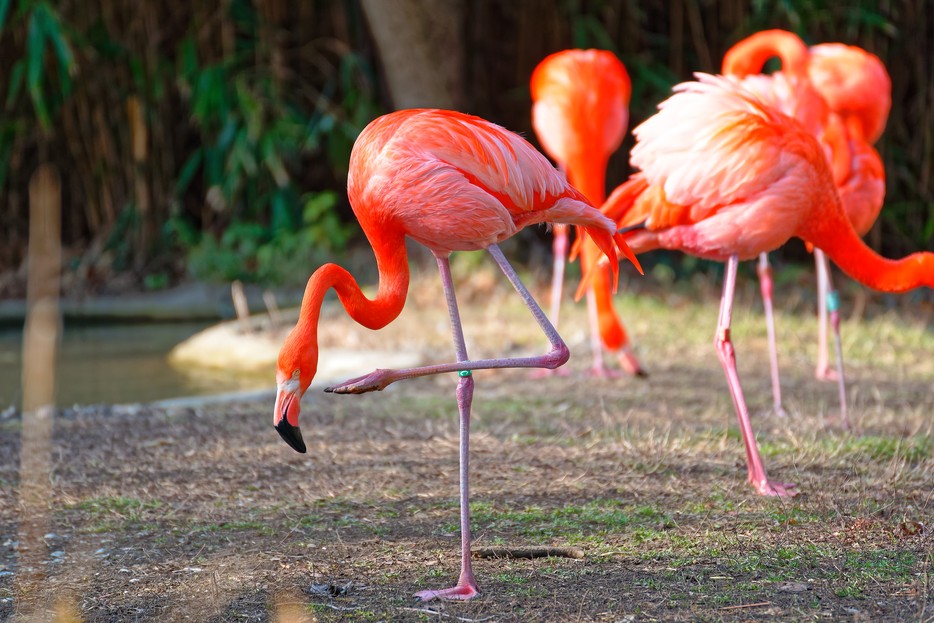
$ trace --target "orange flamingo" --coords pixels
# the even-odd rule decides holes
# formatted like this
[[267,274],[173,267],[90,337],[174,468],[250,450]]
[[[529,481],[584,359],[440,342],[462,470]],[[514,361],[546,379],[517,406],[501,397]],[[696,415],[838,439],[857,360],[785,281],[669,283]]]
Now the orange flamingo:
[[[531,77],[533,127],[544,150],[566,173],[571,184],[580,190],[594,206],[602,204],[606,197],[605,179],[608,160],[621,144],[627,127],[631,82],[624,66],[612,52],[593,49],[585,50],[573,49],[550,54],[538,64]],[[591,286],[587,291],[593,361],[591,371],[597,376],[612,376],[603,361],[603,349],[616,354],[622,370],[630,375],[647,376],[632,350],[627,333],[613,307],[609,267],[604,265],[594,268],[601,255],[600,249],[590,241],[584,241],[580,250],[583,271],[593,274]],[[568,250],[567,226],[555,225],[553,242],[554,260],[549,317],[554,325],[558,325],[565,261]]]
[[634,130],[638,142],[630,155],[633,166],[641,170],[611,194],[602,210],[628,232],[627,242],[636,254],[657,248],[675,249],[704,258],[726,261],[725,280],[715,344],[732,396],[746,450],[749,481],[761,495],[794,496],[796,485],[769,480],[757,447],[736,368],[735,353],[730,337],[732,303],[738,262],[778,248],[794,235],[820,248],[850,277],[877,290],[896,292],[934,284],[934,253],[917,253],[896,262],[876,255],[858,236],[842,208],[829,164],[820,143],[801,123],[766,104],[744,88],[738,78],[697,74],[698,81],[675,86],[675,94],[659,106],[661,110]]
[[[451,372],[458,372],[457,399],[460,417],[460,482],[461,568],[458,583],[452,588],[418,592],[417,599],[471,599],[478,591],[470,561],[468,474],[469,419],[474,385],[471,370],[516,367],[555,368],[567,362],[569,350],[501,253],[497,244],[531,224],[557,222],[578,226],[596,242],[614,268],[618,265],[616,245],[636,262],[611,221],[594,208],[525,139],[483,119],[449,111],[424,109],[401,111],[382,116],[368,125],[356,141],[351,154],[347,191],[354,212],[374,251],[379,272],[379,287],[374,299],[366,298],[350,273],[336,264],[327,264],[315,271],[308,281],[298,322],[284,342],[278,360],[274,426],[286,442],[299,452],[307,451],[298,424],[300,400],[314,378],[317,368],[317,326],[324,293],[333,287],[342,305],[354,320],[371,329],[379,329],[395,319],[403,308],[410,279],[404,238],[408,236],[429,248],[436,257],[449,310],[457,362],[400,370],[380,370],[324,390],[336,393],[361,393],[381,389],[400,379]],[[520,358],[470,360],[467,355],[448,260],[451,251],[487,249],[524,301],[552,346],[545,355]]]
[[[772,77],[759,76],[747,78],[747,86],[757,91],[764,99],[805,123],[827,146],[834,176],[844,209],[859,235],[865,235],[876,219],[884,200],[884,170],[878,154],[866,141],[877,139],[884,128],[891,103],[891,84],[884,66],[878,58],[857,47],[840,44],[822,44],[808,49],[796,35],[781,29],[758,33],[736,44],[724,57],[724,73],[745,76],[761,71],[767,59],[775,55],[782,61],[782,72]],[[818,379],[837,380],[843,425],[849,428],[839,326],[840,318],[837,292],[832,289],[829,266],[825,254],[819,249],[814,249],[818,281],[818,359],[815,374]],[[782,413],[781,396],[772,305],[772,278],[767,254],[761,254],[759,265],[760,280],[768,330],[774,406],[776,412]],[[827,332],[828,319],[834,331],[838,370],[834,371],[828,366]],[[798,86],[793,89],[781,89],[783,73]]]

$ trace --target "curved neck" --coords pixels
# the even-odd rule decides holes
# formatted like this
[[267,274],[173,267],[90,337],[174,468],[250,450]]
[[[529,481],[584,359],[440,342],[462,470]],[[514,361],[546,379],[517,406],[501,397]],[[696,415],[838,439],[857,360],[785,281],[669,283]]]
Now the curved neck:
[[586,152],[571,158],[565,165],[569,183],[582,193],[593,206],[599,206],[603,204],[606,198],[606,171],[608,158],[592,152]]
[[725,54],[722,67],[724,74],[742,77],[760,73],[768,60],[773,57],[777,57],[781,60],[783,72],[802,77],[807,72],[808,49],[802,40],[791,32],[780,30],[769,30],[757,33],[737,43]]
[[838,205],[836,209],[808,222],[800,233],[800,237],[824,251],[846,274],[863,284],[877,290],[887,292],[901,292],[922,286],[934,287],[934,254],[925,252],[913,254],[899,260],[893,260],[882,257],[869,248],[857,234]]
[[404,306],[409,282],[409,270],[403,233],[383,231],[377,236],[370,237],[376,259],[379,276],[379,283],[376,295],[372,300],[365,296],[354,278],[347,270],[336,264],[327,264],[316,270],[308,280],[302,302],[299,320],[293,332],[297,339],[316,348],[317,344],[317,328],[322,304],[328,289],[333,288],[346,311],[356,322],[370,329],[380,329],[399,316]]

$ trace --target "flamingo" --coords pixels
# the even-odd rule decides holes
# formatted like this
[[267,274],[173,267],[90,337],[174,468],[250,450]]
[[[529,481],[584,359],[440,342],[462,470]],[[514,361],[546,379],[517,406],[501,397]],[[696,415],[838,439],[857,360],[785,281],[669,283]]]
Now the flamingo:
[[[845,211],[860,237],[865,235],[876,220],[884,200],[884,170],[881,159],[869,143],[878,139],[884,129],[891,103],[891,83],[883,63],[875,56],[857,47],[840,44],[822,44],[808,48],[795,34],[781,30],[771,30],[754,34],[731,48],[724,57],[723,73],[747,76],[760,72],[769,57],[776,56],[782,61],[782,71],[772,77],[757,76],[747,78],[749,86],[761,94],[763,98],[806,124],[829,148],[835,182]],[[819,249],[813,249],[818,279],[818,358],[815,375],[819,380],[837,380],[843,426],[849,428],[839,324],[838,294],[832,288],[829,266],[825,254]],[[767,324],[774,409],[779,414],[783,413],[772,306],[772,278],[767,253],[759,256],[758,268]],[[829,367],[827,341],[828,311],[830,324],[834,330],[837,367],[836,372]],[[776,89],[785,74],[798,85],[796,89]]]
[[631,165],[640,170],[612,193],[601,210],[628,233],[627,242],[636,254],[657,248],[674,249],[704,258],[727,262],[715,343],[733,400],[747,456],[748,481],[762,495],[794,496],[796,485],[769,480],[755,440],[736,367],[735,352],[730,336],[732,305],[738,262],[781,247],[794,235],[820,248],[850,277],[874,289],[893,292],[934,285],[934,253],[917,253],[900,260],[887,260],[874,253],[855,232],[842,206],[822,144],[798,121],[762,102],[737,78],[696,74],[697,80],[676,86],[674,94],[659,106],[659,111],[634,130],[637,142],[631,154]]
[[[606,197],[605,177],[608,160],[621,144],[627,127],[631,83],[624,64],[610,51],[571,49],[550,54],[536,66],[531,78],[533,126],[544,151],[566,172],[571,184],[580,190],[594,206],[602,204]],[[612,376],[603,361],[603,349],[616,354],[622,370],[629,375],[647,376],[632,350],[626,331],[613,307],[609,267],[592,268],[600,256],[600,251],[590,240],[581,244],[581,259],[584,272],[593,271],[592,285],[587,291],[593,362],[590,371],[597,376]],[[553,242],[554,262],[549,316],[554,326],[558,325],[565,260],[568,252],[568,231],[565,225],[555,225]]]
[[[829,117],[829,109],[825,101],[810,81],[807,73],[808,49],[805,43],[794,34],[783,30],[774,29],[756,33],[737,43],[724,56],[722,67],[724,74],[742,77],[746,89],[752,91],[760,100],[797,119],[815,136],[823,136]],[[757,268],[766,322],[770,359],[770,369],[773,397],[773,411],[780,416],[785,414],[782,403],[777,353],[773,305],[773,276],[767,253],[760,253]],[[776,55],[782,60],[782,70],[770,75],[760,75],[761,71],[767,60]],[[842,417],[846,418],[845,399],[845,389],[840,387]],[[818,260],[819,284],[823,275],[820,271],[821,264]]]
[[[449,311],[457,362],[398,370],[380,370],[324,390],[336,393],[360,393],[382,389],[400,379],[452,372],[459,374],[456,392],[459,414],[461,565],[459,580],[453,588],[417,592],[417,599],[470,599],[478,593],[470,558],[468,475],[469,418],[474,386],[471,370],[518,367],[556,368],[568,361],[569,350],[500,251],[498,244],[531,224],[558,222],[577,226],[592,238],[608,259],[615,282],[617,273],[617,247],[637,264],[612,222],[593,207],[525,139],[483,119],[451,111],[418,109],[398,111],[378,118],[365,127],[352,148],[348,179],[348,197],[357,218],[374,251],[379,273],[379,287],[374,299],[366,298],[350,273],[336,264],[327,264],[314,271],[306,287],[298,322],[284,342],[278,360],[274,426],[284,440],[298,452],[306,452],[298,421],[301,399],[315,376],[318,356],[317,331],[322,299],[331,287],[352,319],[371,329],[379,329],[395,319],[403,308],[410,279],[404,238],[408,236],[429,248],[436,257]],[[452,251],[486,249],[520,295],[552,346],[548,353],[540,356],[471,360],[467,354],[448,259]]]
[[[842,205],[857,233],[862,237],[869,232],[881,211],[885,194],[885,173],[881,157],[872,146],[880,137],[885,127],[891,105],[891,81],[885,66],[878,57],[858,47],[837,43],[814,45],[809,50],[808,73],[809,79],[828,105],[834,119],[838,147],[834,150],[833,171]],[[818,357],[815,372],[816,379],[838,380],[844,406],[845,402],[842,356],[839,339],[836,340],[838,368],[835,372],[828,364],[827,315],[834,329],[835,335],[839,336],[839,314],[835,295],[827,295],[832,292],[829,267],[825,255],[819,249],[815,249],[818,279],[818,308],[819,312]],[[843,409],[844,424],[848,423]]]

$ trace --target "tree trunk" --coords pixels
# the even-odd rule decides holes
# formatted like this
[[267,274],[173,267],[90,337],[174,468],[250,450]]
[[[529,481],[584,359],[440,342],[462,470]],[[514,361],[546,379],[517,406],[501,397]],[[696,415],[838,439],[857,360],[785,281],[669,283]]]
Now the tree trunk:
[[463,32],[462,26],[465,13],[463,0],[360,0],[377,46],[394,106],[398,109],[418,107],[457,109],[463,105],[462,91],[464,59]]

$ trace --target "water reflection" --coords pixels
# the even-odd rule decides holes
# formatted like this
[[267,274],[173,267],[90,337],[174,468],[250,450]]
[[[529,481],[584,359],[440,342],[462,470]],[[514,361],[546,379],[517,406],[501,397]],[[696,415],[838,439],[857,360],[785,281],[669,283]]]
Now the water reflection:
[[[272,375],[243,376],[220,372],[199,370],[183,371],[172,368],[165,357],[173,346],[207,326],[204,322],[183,323],[107,325],[74,325],[66,323],[59,353],[56,404],[66,407],[77,404],[122,403],[146,402],[183,396],[200,395],[265,388],[273,385]],[[21,329],[0,329],[0,411],[11,405],[21,406],[22,345],[23,334]]]

